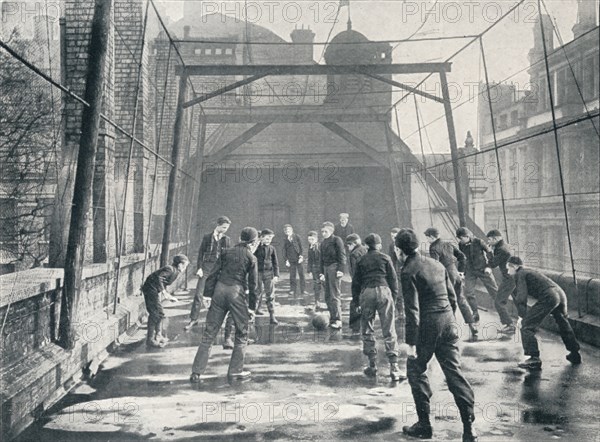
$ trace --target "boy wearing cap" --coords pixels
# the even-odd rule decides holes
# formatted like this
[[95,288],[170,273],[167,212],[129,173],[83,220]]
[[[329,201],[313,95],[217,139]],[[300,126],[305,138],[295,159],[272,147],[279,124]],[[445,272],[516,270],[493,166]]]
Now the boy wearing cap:
[[[349,235],[354,233],[354,228],[349,222],[349,213],[339,213],[339,223],[334,226],[334,230],[333,235],[341,238],[343,242],[345,242],[345,238]],[[349,273],[349,259],[345,265],[344,269],[344,273]],[[345,244],[345,251],[347,258],[349,255],[349,251]]]
[[205,234],[202,239],[197,262],[197,271],[198,281],[195,294],[190,313],[190,321],[183,329],[188,330],[198,323],[199,313],[203,306],[203,294],[206,281],[206,277],[210,274],[223,249],[231,247],[230,238],[225,235],[231,224],[231,220],[227,216],[222,216],[217,219],[215,228],[212,233]]
[[293,232],[293,227],[289,224],[284,225],[284,233],[286,236],[283,249],[286,267],[288,267],[290,272],[290,295],[296,296],[297,292],[297,287],[296,272],[300,280],[300,294],[306,294],[304,269],[302,264],[303,262],[303,247],[299,236]]
[[172,284],[182,272],[184,272],[190,262],[186,255],[175,255],[172,264],[161,268],[148,276],[141,289],[144,296],[147,311],[149,315],[148,320],[146,346],[153,348],[161,348],[165,346],[168,339],[162,335],[162,323],[165,316],[163,308],[160,299],[161,295],[167,299],[173,301],[178,301],[167,292],[166,287]]
[[380,235],[371,233],[364,239],[369,251],[356,264],[352,281],[352,298],[354,303],[360,305],[361,317],[361,326],[363,341],[363,352],[368,358],[369,364],[363,371],[368,377],[375,377],[377,373],[377,351],[375,343],[374,328],[375,315],[379,315],[387,355],[390,365],[390,376],[394,382],[405,379],[398,366],[398,348],[395,321],[394,305],[398,290],[397,277],[390,257],[380,252],[382,246]]
[[[530,357],[523,362],[518,364],[519,367],[529,369],[541,369],[542,363],[538,344],[535,335],[538,328],[547,316],[552,315],[559,329],[560,335],[566,348],[569,352],[565,359],[576,365],[581,363],[580,346],[569,322],[566,293],[551,279],[537,271],[523,266],[523,262],[519,257],[511,256],[507,262],[508,274],[514,277],[516,286],[515,295],[515,302],[519,315],[522,319],[521,326],[522,343],[525,355]],[[530,295],[538,301],[528,309],[527,300]]]
[[260,244],[257,248],[254,254],[257,258],[258,272],[258,282],[256,316],[265,314],[260,310],[264,291],[266,299],[266,303],[270,318],[270,323],[276,325],[278,322],[274,315],[274,284],[277,284],[279,280],[279,266],[275,247],[271,245],[272,240],[274,236],[274,232],[269,229],[263,229],[260,234]]
[[[463,265],[459,262],[458,272],[464,272],[464,293],[473,313],[473,319],[477,324],[480,320],[477,300],[475,292],[475,287],[478,279],[482,282],[490,296],[495,302],[497,294],[497,285],[489,264],[492,258],[492,252],[488,245],[480,239],[475,237],[470,230],[464,227],[460,227],[456,232],[460,251],[467,257]],[[495,305],[498,312],[501,318],[509,315],[501,305]]]
[[308,256],[307,270],[310,275],[312,275],[313,283],[313,287],[315,298],[315,302],[314,311],[316,312],[319,308],[319,303],[321,294],[322,282],[319,278],[320,272],[320,246],[318,240],[318,234],[315,230],[308,233],[308,241],[309,245]]
[[388,254],[392,260],[394,267],[398,274],[398,269],[397,265],[398,257],[396,252],[395,241],[396,236],[400,230],[401,229],[396,227],[391,230],[390,234],[391,238],[391,242],[388,248]]
[[511,255],[509,245],[504,241],[501,232],[498,230],[494,229],[488,232],[486,236],[489,244],[492,246],[493,256],[489,263],[490,268],[499,268],[502,276],[499,284],[495,302],[496,309],[500,315],[501,321],[503,325],[502,333],[507,334],[515,334],[515,328],[512,317],[508,314],[507,305],[508,299],[515,289],[514,279],[508,273],[507,262]]
[[192,366],[191,382],[200,382],[207,365],[212,345],[228,312],[232,317],[235,324],[235,341],[229,365],[228,378],[233,379],[242,379],[250,377],[250,371],[243,371],[245,352],[248,340],[249,322],[253,318],[256,306],[257,268],[257,260],[253,253],[258,245],[258,232],[253,227],[246,227],[241,231],[240,242],[235,246],[223,251],[206,282],[204,295],[212,298],[206,319],[206,326]]
[[446,270],[441,263],[429,257],[420,256],[418,252],[419,243],[415,233],[411,229],[397,234],[396,243],[406,258],[401,275],[401,281],[404,298],[406,319],[406,342],[408,346],[407,375],[416,407],[418,422],[411,426],[403,426],[403,432],[408,435],[425,439],[432,439],[432,427],[430,421],[430,400],[432,393],[426,373],[429,361],[435,356],[444,374],[449,390],[453,395],[463,423],[463,441],[477,441],[477,436],[472,426],[474,419],[474,394],[472,388],[461,372],[460,363],[460,354],[457,344],[459,339],[456,329],[455,318],[453,313],[456,309],[456,298],[453,286]]
[[321,230],[323,238],[321,245],[320,273],[319,277],[325,284],[325,300],[327,304],[330,315],[330,327],[334,329],[341,329],[342,325],[341,318],[341,279],[344,274],[344,270],[346,263],[346,254],[344,245],[342,239],[334,235],[334,225],[330,222],[325,222]]
[[[349,272],[351,277],[354,277],[357,264],[360,258],[368,252],[368,248],[361,243],[360,235],[355,234],[351,234],[346,237],[346,247],[349,252]],[[359,339],[360,335],[361,321],[360,304],[353,299],[350,304],[349,325],[352,333],[351,338],[354,339]]]
[[462,315],[465,322],[469,326],[473,339],[476,340],[478,335],[478,330],[476,322],[473,317],[473,313],[470,306],[463,293],[462,280],[458,271],[457,265],[463,268],[467,257],[460,251],[456,245],[448,241],[441,240],[438,229],[432,227],[427,229],[424,233],[429,243],[429,253],[432,258],[441,263],[445,267],[456,294],[458,307]]

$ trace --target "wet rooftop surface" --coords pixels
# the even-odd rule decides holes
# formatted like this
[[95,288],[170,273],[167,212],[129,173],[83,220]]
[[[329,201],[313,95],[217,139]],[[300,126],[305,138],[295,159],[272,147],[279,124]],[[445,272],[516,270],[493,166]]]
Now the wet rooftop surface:
[[[299,299],[287,295],[288,285],[280,283],[276,308],[281,325],[268,326],[268,317],[258,317],[254,336],[257,342],[247,348],[246,368],[252,371],[251,381],[229,384],[226,375],[230,352],[214,345],[204,383],[194,387],[189,381],[192,360],[201,337],[202,325],[185,332],[190,305],[190,294],[179,293],[180,303],[167,303],[169,345],[163,349],[147,350],[145,346],[145,325],[133,333],[102,363],[96,376],[78,385],[38,423],[22,434],[19,440],[55,441],[218,440],[412,440],[402,434],[402,426],[413,424],[416,415],[408,382],[390,383],[382,341],[378,340],[380,376],[374,381],[361,374],[365,362],[361,343],[347,339],[345,328],[341,333],[317,332],[310,326],[311,312],[304,307],[312,304],[311,294]],[[599,441],[600,383],[600,353],[598,349],[583,345],[581,366],[571,366],[565,359],[566,352],[558,336],[547,332],[539,333],[544,370],[528,372],[515,367],[523,357],[518,334],[506,339],[497,333],[497,320],[493,312],[482,313],[481,339],[472,343],[464,327],[461,346],[463,372],[475,390],[476,402],[476,425],[481,441],[543,441],[562,440]],[[432,420],[435,440],[460,440],[462,428],[455,405],[437,362],[430,363],[429,375],[432,386]],[[406,345],[401,345],[401,367],[405,368]]]

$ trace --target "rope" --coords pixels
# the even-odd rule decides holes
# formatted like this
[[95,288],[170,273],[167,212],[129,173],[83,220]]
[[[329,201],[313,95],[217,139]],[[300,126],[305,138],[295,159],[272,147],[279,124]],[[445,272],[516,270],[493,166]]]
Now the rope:
[[[426,160],[424,152],[423,140],[421,130],[420,113],[417,100],[416,95],[413,95],[417,123],[419,130],[419,135],[420,145],[423,165],[426,169],[427,165]],[[427,179],[428,174],[424,173],[424,178],[425,186],[427,194],[427,200],[429,211],[430,221],[430,225],[433,226],[433,216],[431,204],[431,198],[429,186]]]
[[[121,258],[123,253],[127,253],[124,243],[125,228],[127,217],[127,202],[129,191],[129,178],[133,156],[134,141],[131,138],[128,153],[128,157],[126,171],[124,178],[125,182],[125,186],[123,198],[123,208],[122,212],[119,238],[120,247],[116,250],[117,260],[115,282],[116,289],[118,292],[121,268]],[[135,133],[139,106],[139,96],[142,77],[144,51],[145,49],[145,38],[147,27],[149,7],[149,1],[147,0],[146,5],[140,45],[140,56],[138,64],[138,75],[136,81],[136,87],[134,108],[133,112],[131,133]],[[118,298],[118,293],[115,293],[113,308],[113,314],[116,314]]]
[[577,294],[577,304],[579,317],[582,317],[580,297],[578,291],[576,273],[569,220],[565,189],[564,179],[561,161],[560,150],[560,145],[558,133],[558,129],[554,104],[554,97],[552,87],[552,79],[549,65],[545,31],[542,16],[542,1],[538,0],[538,15],[540,22],[540,28],[542,36],[546,72],[549,95],[550,107],[552,116],[553,128],[557,158],[558,167],[561,189],[563,206],[571,264],[572,270],[574,287]]
[[498,175],[500,187],[500,192],[502,203],[502,208],[504,224],[504,228],[507,242],[510,243],[506,213],[506,207],[505,203],[504,190],[501,167],[499,155],[497,135],[496,124],[492,102],[489,81],[489,76],[483,40],[482,37],[480,40],[481,58],[484,70],[488,100],[492,129],[494,144],[494,150],[498,171]]

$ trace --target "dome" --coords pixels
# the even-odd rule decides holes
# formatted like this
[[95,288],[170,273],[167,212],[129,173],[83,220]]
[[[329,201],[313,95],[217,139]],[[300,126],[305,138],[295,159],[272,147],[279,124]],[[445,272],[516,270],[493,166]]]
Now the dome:
[[327,64],[332,65],[357,64],[372,64],[377,58],[373,46],[368,38],[361,33],[351,29],[349,29],[340,33],[334,37],[327,47],[324,57]]

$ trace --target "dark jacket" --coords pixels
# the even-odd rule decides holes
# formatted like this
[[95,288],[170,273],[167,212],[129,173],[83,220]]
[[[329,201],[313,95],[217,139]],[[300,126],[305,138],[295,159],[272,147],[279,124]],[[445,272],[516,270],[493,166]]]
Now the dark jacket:
[[488,265],[492,268],[499,267],[500,270],[503,276],[508,277],[508,273],[507,262],[511,255],[511,253],[508,244],[501,240],[494,246],[493,251],[493,256]]
[[466,257],[464,253],[460,251],[456,245],[448,241],[443,241],[439,238],[430,245],[429,250],[430,256],[441,263],[449,272],[457,268],[464,268],[465,266]]
[[231,247],[231,241],[229,237],[225,235],[222,235],[218,243],[214,239],[212,232],[204,235],[202,239],[199,251],[197,263],[197,269],[203,268],[202,269],[204,273],[210,273],[223,250]]
[[355,233],[354,230],[353,226],[349,223],[344,227],[342,227],[339,223],[334,226],[334,231],[333,235],[336,236],[340,237],[345,244],[346,238],[347,236],[351,234]]
[[424,316],[428,314],[456,310],[456,294],[447,272],[443,265],[431,258],[416,254],[407,257],[401,273],[401,283],[405,309],[406,323],[406,344],[411,345],[416,345],[419,339],[419,330]]
[[279,277],[279,266],[275,247],[271,245],[266,245],[260,244],[257,248],[254,254],[257,258],[258,272],[273,272],[273,276]]
[[314,246],[309,246],[308,253],[308,261],[307,266],[308,272],[313,273],[317,273],[317,277],[320,272],[320,261],[321,257],[320,248],[320,244],[315,242]]
[[321,251],[320,270],[321,274],[325,274],[325,267],[333,264],[337,264],[337,271],[343,272],[346,264],[346,254],[343,242],[339,237],[333,235],[322,241],[320,251]]
[[300,238],[297,234],[293,233],[291,242],[286,235],[284,242],[284,249],[283,247],[284,255],[284,259],[288,261],[293,264],[298,263],[299,257],[303,255],[303,249],[302,244]]
[[398,287],[397,276],[391,258],[387,255],[375,250],[369,250],[367,254],[363,255],[357,262],[352,282],[352,298],[354,303],[359,304],[360,294],[364,288],[368,288],[385,286],[389,286],[394,300],[398,297]]
[[217,282],[230,286],[239,286],[243,292],[248,291],[249,295],[248,299],[250,309],[254,310],[256,306],[257,272],[257,259],[251,252],[250,248],[245,243],[240,243],[233,247],[223,250],[216,264],[207,279],[203,296],[212,298]]
[[556,283],[546,276],[539,272],[529,268],[524,267],[520,267],[515,274],[515,303],[520,317],[525,317],[527,306],[528,295],[542,302],[547,299],[557,299],[557,291],[563,291]]
[[484,271],[486,267],[489,267],[489,262],[492,257],[491,250],[487,244],[480,239],[474,237],[468,244],[459,243],[459,250],[466,256],[466,260],[464,262],[464,267],[461,267],[459,261],[459,272],[465,272],[472,271],[479,272]]
[[391,243],[388,248],[388,254],[392,260],[393,263],[395,268],[397,268],[397,264],[398,258],[395,252],[395,244],[393,243]]
[[361,245],[354,248],[349,254],[349,266],[350,276],[354,276],[355,271],[358,260],[368,252],[368,248],[364,245]]
[[162,292],[165,288],[173,283],[181,273],[178,269],[170,265],[167,265],[154,272],[148,276],[142,287],[142,291],[149,294]]

